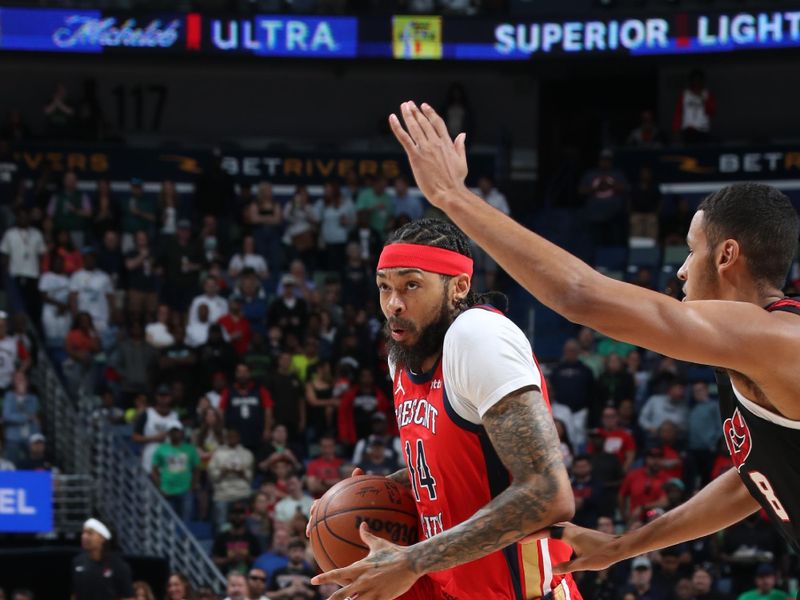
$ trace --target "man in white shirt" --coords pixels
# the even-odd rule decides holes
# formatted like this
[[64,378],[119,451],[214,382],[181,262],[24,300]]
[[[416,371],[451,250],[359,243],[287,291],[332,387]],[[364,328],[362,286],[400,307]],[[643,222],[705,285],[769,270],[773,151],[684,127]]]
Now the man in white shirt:
[[70,278],[64,272],[64,262],[61,256],[55,254],[51,270],[43,274],[39,280],[39,289],[43,306],[41,314],[42,326],[46,343],[50,347],[59,348],[63,347],[65,338],[70,329],[72,318],[69,305],[70,287]]
[[[475,273],[477,281],[477,287],[488,290],[493,289],[496,281],[497,263],[481,248],[473,241],[471,241],[471,250],[475,264]],[[479,196],[483,198],[487,203],[507,215],[511,213],[506,197],[493,186],[493,182],[489,176],[484,175],[479,178],[477,183],[479,190]]]
[[191,304],[189,312],[189,326],[199,322],[199,308],[201,304],[207,304],[209,312],[209,322],[215,323],[228,312],[228,304],[226,300],[218,294],[219,290],[219,286],[216,279],[211,276],[207,276],[204,282],[204,293],[194,298]]
[[114,306],[114,289],[109,275],[96,267],[96,259],[94,247],[87,247],[82,250],[83,262],[83,268],[73,273],[70,279],[70,304],[73,315],[84,311],[91,315],[96,330],[101,336],[108,328],[112,310]]
[[16,224],[5,232],[0,243],[3,265],[18,287],[29,314],[39,315],[41,308],[37,283],[40,272],[39,265],[40,258],[46,252],[46,248],[43,237],[40,231],[30,225],[28,212],[21,207],[16,213]]
[[275,521],[290,522],[298,512],[302,513],[305,517],[309,517],[309,512],[313,503],[313,499],[303,490],[300,480],[295,474],[287,479],[286,484],[287,496],[278,502],[275,507]]
[[30,365],[30,359],[24,345],[14,336],[7,335],[7,315],[4,311],[0,311],[0,395],[4,394],[11,386],[14,374],[18,368],[25,371]]

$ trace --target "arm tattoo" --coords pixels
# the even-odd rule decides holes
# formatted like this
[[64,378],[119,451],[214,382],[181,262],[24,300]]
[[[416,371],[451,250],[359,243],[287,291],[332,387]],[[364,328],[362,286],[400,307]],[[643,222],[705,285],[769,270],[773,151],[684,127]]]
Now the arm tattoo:
[[394,473],[387,476],[390,479],[396,483],[411,490],[411,485],[407,468],[403,468]]
[[563,501],[565,497],[571,498],[571,491],[560,451],[560,446],[552,418],[538,389],[529,387],[510,394],[487,412],[483,419],[483,425],[497,453],[513,479],[511,485],[466,521],[415,546],[409,557],[411,569],[420,574],[450,568],[483,557],[518,541],[531,533],[572,516],[570,505]]

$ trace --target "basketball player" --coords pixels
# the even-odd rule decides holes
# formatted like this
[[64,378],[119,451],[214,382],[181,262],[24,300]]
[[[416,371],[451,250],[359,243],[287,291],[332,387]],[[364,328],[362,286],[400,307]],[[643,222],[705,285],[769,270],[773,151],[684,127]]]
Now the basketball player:
[[579,558],[558,568],[558,572],[604,568],[619,560],[714,533],[763,508],[789,543],[797,550],[800,531],[800,417],[800,369],[796,368],[800,347],[800,302],[784,298],[781,289],[798,246],[798,215],[786,196],[766,185],[744,183],[728,186],[704,199],[693,218],[687,237],[690,254],[677,274],[684,283],[685,302],[603,276],[573,256],[517,224],[468,191],[463,182],[467,173],[463,133],[451,142],[442,119],[428,106],[407,102],[401,108],[407,132],[393,114],[389,124],[408,155],[417,183],[427,198],[488,251],[497,262],[539,300],[571,321],[597,329],[608,336],[682,360],[717,366],[724,434],[735,468],[720,476],[686,503],[641,528],[617,538],[571,526],[554,530],[574,546]]
[[381,306],[386,317],[390,370],[394,384],[394,404],[402,445],[408,467],[390,477],[409,488],[417,503],[422,541],[410,547],[400,547],[371,536],[363,526],[362,535],[372,552],[364,561],[317,577],[315,583],[335,582],[347,585],[331,599],[388,600],[407,592],[403,600],[457,599],[512,600],[547,597],[580,599],[572,578],[552,577],[550,564],[569,558],[572,550],[562,542],[552,541],[517,544],[526,535],[574,513],[574,500],[564,467],[543,381],[528,341],[522,331],[496,309],[482,304],[470,288],[473,266],[468,239],[450,223],[425,218],[403,226],[392,235],[381,253],[376,274]]

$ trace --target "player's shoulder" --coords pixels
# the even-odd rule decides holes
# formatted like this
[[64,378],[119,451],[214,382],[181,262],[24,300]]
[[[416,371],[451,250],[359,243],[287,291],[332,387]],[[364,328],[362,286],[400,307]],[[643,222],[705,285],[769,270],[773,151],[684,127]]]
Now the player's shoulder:
[[462,312],[454,321],[448,329],[445,336],[445,344],[457,340],[465,339],[469,340],[490,339],[495,337],[520,336],[524,338],[524,334],[517,325],[501,312],[491,308],[475,307]]

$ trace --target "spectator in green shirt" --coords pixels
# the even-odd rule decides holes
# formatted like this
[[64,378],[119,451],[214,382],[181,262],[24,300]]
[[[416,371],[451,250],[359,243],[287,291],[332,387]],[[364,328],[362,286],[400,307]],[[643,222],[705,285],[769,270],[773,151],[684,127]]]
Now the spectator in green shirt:
[[381,238],[385,238],[388,224],[390,219],[394,213],[394,203],[392,198],[386,190],[386,180],[383,176],[378,176],[371,182],[371,186],[361,191],[358,195],[356,203],[356,211],[367,211],[370,216],[370,224],[371,228],[378,232]]
[[755,578],[756,588],[740,595],[737,600],[789,600],[790,596],[785,592],[775,588],[776,582],[775,568],[770,564],[765,563],[758,565]]
[[134,178],[130,180],[131,192],[130,198],[122,204],[122,228],[123,232],[122,245],[122,250],[126,253],[136,249],[134,237],[136,232],[141,230],[147,232],[149,238],[152,239],[157,223],[158,211],[156,197],[144,195],[143,182],[140,178]]
[[191,517],[193,492],[197,489],[200,461],[198,452],[194,446],[184,441],[184,433],[182,424],[176,420],[170,424],[168,434],[169,441],[160,445],[154,455],[152,465],[152,478],[176,513],[187,523]]

